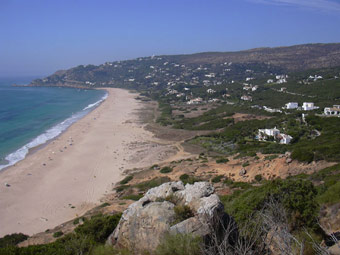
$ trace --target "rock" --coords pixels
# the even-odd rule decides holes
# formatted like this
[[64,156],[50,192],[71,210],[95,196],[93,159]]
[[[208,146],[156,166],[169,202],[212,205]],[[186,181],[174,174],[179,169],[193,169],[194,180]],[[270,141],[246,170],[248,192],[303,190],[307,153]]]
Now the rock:
[[328,249],[329,254],[332,255],[339,255],[340,253],[340,244],[336,244],[332,246]]
[[[137,253],[154,250],[161,241],[166,233],[175,234],[179,233],[184,234],[191,234],[202,237],[207,241],[213,232],[224,233],[220,230],[227,224],[234,221],[224,212],[224,207],[219,198],[214,192],[214,188],[210,183],[204,182],[197,182],[193,184],[188,184],[184,186],[182,182],[169,182],[149,190],[144,197],[129,206],[123,213],[120,222],[112,234],[108,237],[107,244],[128,248]],[[192,212],[193,216],[180,222],[175,222],[176,214],[174,210],[175,206],[188,206]]]
[[244,168],[242,168],[239,173],[240,176],[244,176],[247,172]]
[[286,163],[288,164],[292,162],[293,160],[290,158],[286,158]]
[[285,154],[286,159],[287,158],[290,158],[291,156],[291,152],[288,152],[288,150]]

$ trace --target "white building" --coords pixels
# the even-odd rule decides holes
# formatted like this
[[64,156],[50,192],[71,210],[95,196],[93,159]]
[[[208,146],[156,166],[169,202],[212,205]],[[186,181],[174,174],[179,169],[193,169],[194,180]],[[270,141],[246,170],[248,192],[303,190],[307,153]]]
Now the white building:
[[187,102],[187,104],[191,105],[192,104],[198,104],[202,102],[203,100],[203,99],[199,97],[194,99],[193,99]]
[[207,93],[210,94],[212,94],[216,92],[215,90],[211,89],[207,89]]
[[302,106],[302,108],[304,111],[308,111],[317,109],[320,107],[314,106],[314,103],[312,102],[304,102]]
[[296,102],[290,102],[286,104],[285,103],[285,108],[288,109],[297,109],[298,107],[298,103]]
[[269,79],[268,78],[267,83],[273,83],[275,81],[273,79]]
[[273,137],[278,140],[280,144],[289,144],[293,138],[289,135],[288,135],[281,133],[276,127],[273,129],[259,129],[258,132],[258,139],[264,141],[268,138],[266,137]]
[[294,137],[292,137],[289,135],[284,134],[280,134],[281,139],[280,140],[280,144],[289,144],[293,138]]
[[274,137],[280,134],[280,132],[276,127],[272,129],[260,129],[258,130],[259,136],[259,137],[265,135],[270,136],[274,136]]
[[340,105],[333,105],[333,107],[328,107],[324,108],[324,114],[328,116],[339,116],[340,118]]
[[251,96],[243,95],[241,98],[241,100],[248,101],[252,101],[252,97]]

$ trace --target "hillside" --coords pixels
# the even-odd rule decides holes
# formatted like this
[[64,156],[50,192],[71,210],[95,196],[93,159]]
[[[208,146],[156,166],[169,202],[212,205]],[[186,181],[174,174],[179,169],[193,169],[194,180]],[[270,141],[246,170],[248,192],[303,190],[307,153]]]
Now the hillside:
[[309,44],[286,47],[270,48],[261,48],[235,52],[214,52],[200,53],[189,55],[176,55],[145,57],[132,60],[109,62],[98,66],[92,65],[83,66],[82,65],[66,70],[59,71],[43,79],[34,80],[30,86],[59,86],[82,87],[122,87],[140,89],[144,89],[148,88],[159,89],[163,88],[172,83],[177,83],[196,85],[206,83],[213,77],[213,84],[227,83],[233,80],[243,80],[250,72],[253,76],[260,77],[264,77],[269,74],[277,74],[308,70],[310,69],[331,68],[340,66],[340,43],[334,44]]

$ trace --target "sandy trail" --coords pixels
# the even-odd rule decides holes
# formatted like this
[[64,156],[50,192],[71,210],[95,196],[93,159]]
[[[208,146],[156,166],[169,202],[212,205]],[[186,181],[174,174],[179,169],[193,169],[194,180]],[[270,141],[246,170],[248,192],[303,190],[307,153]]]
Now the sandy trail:
[[[63,134],[43,148],[31,154],[22,161],[0,173],[0,236],[11,233],[20,232],[31,235],[53,227],[78,216],[100,203],[100,198],[113,189],[113,184],[122,178],[122,172],[127,169],[151,165],[176,154],[176,150],[173,145],[161,141],[153,137],[152,133],[145,130],[139,119],[137,112],[143,108],[143,104],[135,99],[136,95],[121,89],[108,89],[109,97],[97,108],[85,117],[74,124]],[[12,187],[5,187],[6,181]]]

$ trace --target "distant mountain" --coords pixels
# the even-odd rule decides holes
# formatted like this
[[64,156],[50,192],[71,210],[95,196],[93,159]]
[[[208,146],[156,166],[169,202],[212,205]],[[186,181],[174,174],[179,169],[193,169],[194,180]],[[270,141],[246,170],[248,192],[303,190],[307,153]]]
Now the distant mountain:
[[316,69],[340,67],[340,43],[333,43],[331,44],[309,44],[286,47],[266,48],[260,48],[234,52],[210,52],[185,55],[168,55],[139,58],[132,60],[110,62],[97,66],[94,65],[80,66],[66,70],[59,71],[43,79],[34,80],[30,85],[33,86],[59,86],[82,87],[101,87],[106,86],[142,89],[148,88],[152,86],[156,88],[163,88],[171,84],[177,84],[190,85],[203,84],[208,79],[213,78],[212,85],[231,81],[241,79],[250,75],[257,77],[264,77],[269,74],[277,74]]
[[340,66],[340,43],[335,43],[331,44],[308,44],[285,47],[267,48],[259,48],[235,52],[214,52],[200,53],[189,55],[180,55],[169,57],[182,63],[187,64],[216,64],[225,62],[242,63],[262,63],[269,64],[286,69],[291,71],[312,69],[317,68],[325,68],[337,66]]

